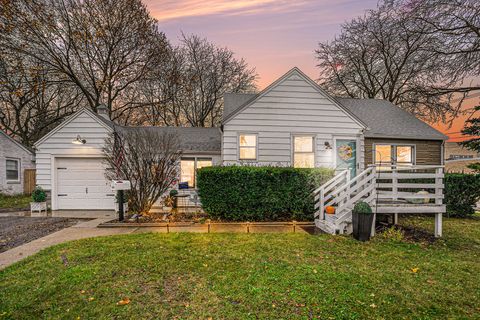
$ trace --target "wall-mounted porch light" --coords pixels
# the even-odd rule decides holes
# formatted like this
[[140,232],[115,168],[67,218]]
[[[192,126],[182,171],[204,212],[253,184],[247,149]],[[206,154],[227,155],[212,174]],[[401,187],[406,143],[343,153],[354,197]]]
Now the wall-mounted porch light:
[[79,135],[77,135],[76,139],[72,140],[73,145],[74,144],[78,144],[79,145],[84,144],[86,143],[86,139],[81,138],[81,136]]
[[326,140],[324,144],[325,146],[326,151],[327,150],[331,150],[332,148],[329,142],[327,141]]

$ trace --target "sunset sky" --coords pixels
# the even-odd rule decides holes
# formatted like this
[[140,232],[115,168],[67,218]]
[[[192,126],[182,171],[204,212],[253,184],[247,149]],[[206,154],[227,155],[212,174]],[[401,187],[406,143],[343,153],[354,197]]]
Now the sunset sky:
[[[314,52],[319,41],[331,40],[339,32],[342,23],[362,14],[367,10],[376,8],[377,0],[212,0],[145,0],[150,12],[159,22],[159,27],[172,42],[176,42],[182,33],[199,35],[220,46],[225,46],[235,52],[238,57],[242,57],[258,72],[258,87],[262,89],[295,65],[314,79],[318,79],[318,69],[315,65]],[[451,128],[440,124],[434,125],[446,133],[458,132],[463,126],[464,119],[458,119]],[[469,100],[468,106],[478,103],[478,98]],[[455,133],[452,138],[460,135]]]

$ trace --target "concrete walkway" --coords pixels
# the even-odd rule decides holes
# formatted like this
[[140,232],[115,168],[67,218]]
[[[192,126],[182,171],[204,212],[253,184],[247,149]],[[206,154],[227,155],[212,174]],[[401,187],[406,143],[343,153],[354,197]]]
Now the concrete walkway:
[[111,218],[99,218],[96,219],[80,223],[72,227],[66,228],[30,242],[14,248],[0,254],[0,270],[10,265],[36,253],[45,248],[68,241],[100,236],[105,236],[121,234],[127,234],[135,232],[137,228],[97,228],[98,224],[106,222],[111,220]]

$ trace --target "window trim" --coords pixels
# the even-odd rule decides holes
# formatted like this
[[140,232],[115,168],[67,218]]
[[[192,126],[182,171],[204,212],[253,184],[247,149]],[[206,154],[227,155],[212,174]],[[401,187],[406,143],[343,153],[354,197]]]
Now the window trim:
[[185,155],[180,158],[180,174],[179,184],[180,182],[184,182],[186,181],[181,181],[182,175],[181,168],[182,170],[181,164],[182,160],[192,160],[193,158],[194,164],[193,186],[188,188],[189,189],[196,189],[197,187],[197,172],[198,166],[197,164],[199,160],[202,161],[211,161],[213,167],[213,157],[203,156],[191,156]]
[[[20,183],[21,181],[21,159],[19,158],[6,157],[5,160],[5,178],[7,183]],[[7,161],[16,161],[18,165],[17,168],[18,173],[17,175],[17,179],[8,179],[7,172]]]
[[[291,157],[291,166],[295,168],[295,154],[298,153],[308,154],[313,153],[313,157],[314,161],[313,164],[313,168],[316,168],[317,152],[317,147],[316,149],[317,142],[316,140],[317,138],[315,134],[304,133],[304,134],[300,133],[296,133],[291,135],[291,152],[292,150]],[[295,138],[297,137],[311,137],[312,139],[312,152],[295,152]]]
[[[258,149],[259,144],[258,133],[256,132],[239,132],[237,135],[237,157],[238,161],[247,162],[254,162],[258,160],[258,153],[259,147]],[[240,147],[240,138],[242,135],[247,136],[255,136],[255,147],[244,146]],[[255,148],[255,158],[249,159],[244,159],[240,158],[240,149],[243,148]]]
[[[412,164],[410,165],[416,165],[417,160],[416,158],[416,154],[417,148],[416,144],[406,143],[373,143],[372,146],[372,162],[375,166],[377,164],[376,159],[376,146],[379,145],[384,145],[391,146],[391,159],[393,160],[393,164],[391,161],[390,165],[398,165],[397,162],[397,147],[411,147],[412,149]],[[401,163],[400,164],[400,165],[405,164],[407,163],[405,162]]]

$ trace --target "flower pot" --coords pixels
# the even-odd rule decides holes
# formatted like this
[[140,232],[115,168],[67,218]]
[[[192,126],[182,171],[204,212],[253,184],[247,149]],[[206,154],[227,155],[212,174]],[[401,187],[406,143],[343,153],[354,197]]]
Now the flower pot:
[[361,214],[353,211],[352,216],[352,220],[353,234],[354,238],[360,241],[368,241],[370,238],[372,229],[373,219],[374,218],[373,214]]

